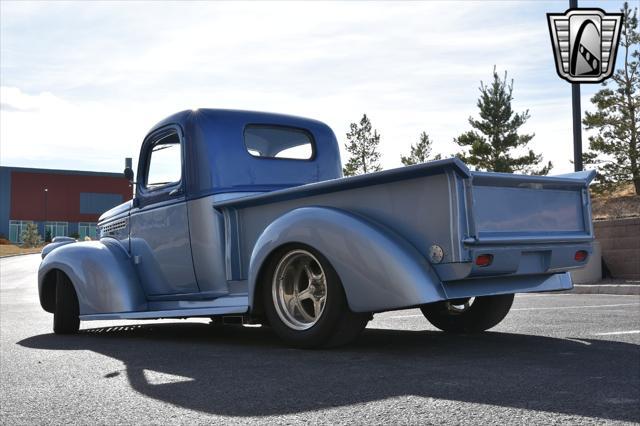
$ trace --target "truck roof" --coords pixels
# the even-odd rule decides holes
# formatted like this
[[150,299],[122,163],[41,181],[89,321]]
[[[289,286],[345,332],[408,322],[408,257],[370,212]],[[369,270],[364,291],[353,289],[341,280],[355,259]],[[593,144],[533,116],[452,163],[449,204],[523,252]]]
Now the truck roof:
[[326,124],[314,119],[287,114],[247,110],[226,109],[218,108],[199,108],[185,110],[175,113],[165,118],[153,126],[148,133],[150,133],[168,124],[184,123],[194,116],[214,116],[219,119],[235,120],[240,119],[249,122],[260,122],[264,121],[284,123],[311,124],[319,125],[328,127]]
[[[222,109],[197,109],[182,111],[172,115],[159,122],[150,130],[149,135],[166,126],[178,126],[185,135],[186,177],[186,190],[188,198],[196,198],[213,194],[235,192],[263,192],[338,178],[342,176],[342,168],[337,140],[332,130],[325,124],[317,120],[289,115],[263,112]],[[311,135],[313,144],[313,156],[308,160],[258,157],[251,154],[245,144],[245,129],[251,125],[258,125],[284,127],[303,130]]]

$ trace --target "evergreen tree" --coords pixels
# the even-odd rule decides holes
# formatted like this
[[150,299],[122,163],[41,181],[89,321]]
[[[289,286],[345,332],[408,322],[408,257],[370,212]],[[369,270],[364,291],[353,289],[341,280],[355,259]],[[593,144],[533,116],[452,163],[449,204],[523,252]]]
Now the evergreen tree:
[[551,162],[539,169],[534,168],[542,162],[542,154],[536,154],[531,150],[520,156],[511,150],[526,147],[535,134],[518,134],[518,130],[529,118],[528,110],[521,113],[516,113],[512,110],[511,103],[513,99],[513,80],[507,84],[507,73],[504,74],[504,79],[500,78],[494,66],[492,83],[488,86],[481,82],[480,89],[481,94],[477,103],[479,110],[480,119],[469,118],[470,125],[475,129],[464,133],[454,140],[459,146],[469,148],[468,152],[460,153],[456,155],[467,163],[474,166],[479,170],[513,173],[520,172],[546,175],[552,167]]
[[406,166],[424,163],[430,160],[437,160],[442,158],[440,154],[435,155],[434,158],[430,158],[431,153],[433,148],[433,143],[425,132],[420,133],[420,138],[417,144],[412,144],[410,149],[411,149],[409,156],[405,156],[401,155],[401,162]]
[[[597,134],[589,137],[589,146],[591,151],[583,155],[584,164],[597,166],[598,180],[606,188],[621,182],[633,181],[636,195],[640,195],[640,143],[639,139],[640,129],[640,53],[638,49],[640,38],[638,31],[638,9],[631,10],[626,1],[622,10],[623,16],[620,45],[624,59],[624,66],[615,72],[611,79],[613,88],[605,88],[597,92],[590,100],[598,108],[595,113],[586,112],[583,122],[587,130],[596,130]],[[603,86],[608,86],[606,81]]]
[[28,223],[22,233],[21,238],[23,242],[23,246],[29,248],[38,246],[41,242],[41,237],[38,232],[37,226],[33,223]]
[[382,169],[379,163],[380,157],[378,150],[378,146],[380,142],[380,136],[376,130],[372,130],[371,120],[364,114],[359,123],[350,123],[350,131],[346,135],[348,142],[344,145],[349,154],[349,159],[343,170],[344,176],[351,176],[378,171]]

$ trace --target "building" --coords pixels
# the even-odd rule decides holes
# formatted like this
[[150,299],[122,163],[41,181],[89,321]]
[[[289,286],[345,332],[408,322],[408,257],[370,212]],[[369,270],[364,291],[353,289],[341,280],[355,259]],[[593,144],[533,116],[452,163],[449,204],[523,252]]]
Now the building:
[[71,236],[82,239],[88,236],[95,240],[97,220],[103,212],[131,198],[132,189],[130,184],[121,173],[110,173],[64,170],[39,169],[14,167],[0,167],[0,234],[14,242],[21,242],[21,234],[28,223],[36,223],[40,234],[44,239],[59,236]]

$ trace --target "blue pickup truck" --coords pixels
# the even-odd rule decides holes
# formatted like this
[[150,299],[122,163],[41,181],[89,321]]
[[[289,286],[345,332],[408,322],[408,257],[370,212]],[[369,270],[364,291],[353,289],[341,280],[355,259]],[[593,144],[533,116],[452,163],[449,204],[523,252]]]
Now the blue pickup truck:
[[[338,144],[330,127],[318,121],[288,115],[204,108],[177,113],[155,125],[141,144],[134,199],[104,213],[99,220],[100,241],[80,242],[58,237],[43,250],[38,279],[40,303],[45,311],[53,313],[53,331],[61,334],[78,332],[80,321],[99,320],[238,316],[270,326],[288,344],[299,347],[329,347],[351,342],[365,327],[373,313],[419,306],[427,320],[444,332],[480,332],[495,326],[508,314],[515,293],[565,290],[573,287],[567,271],[584,266],[592,250],[593,235],[588,187],[594,172],[581,172],[556,176],[529,176],[471,171],[455,158],[343,179]],[[124,171],[133,183],[133,170]]]

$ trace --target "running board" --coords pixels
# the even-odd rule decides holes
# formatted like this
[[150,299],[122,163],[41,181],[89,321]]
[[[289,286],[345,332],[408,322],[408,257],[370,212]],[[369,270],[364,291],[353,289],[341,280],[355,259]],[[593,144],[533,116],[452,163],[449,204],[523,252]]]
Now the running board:
[[79,319],[83,321],[98,320],[133,319],[150,319],[173,318],[200,317],[205,317],[221,315],[236,314],[244,314],[248,312],[248,305],[232,306],[204,308],[179,309],[171,310],[145,311],[129,312],[109,313],[80,315]]

